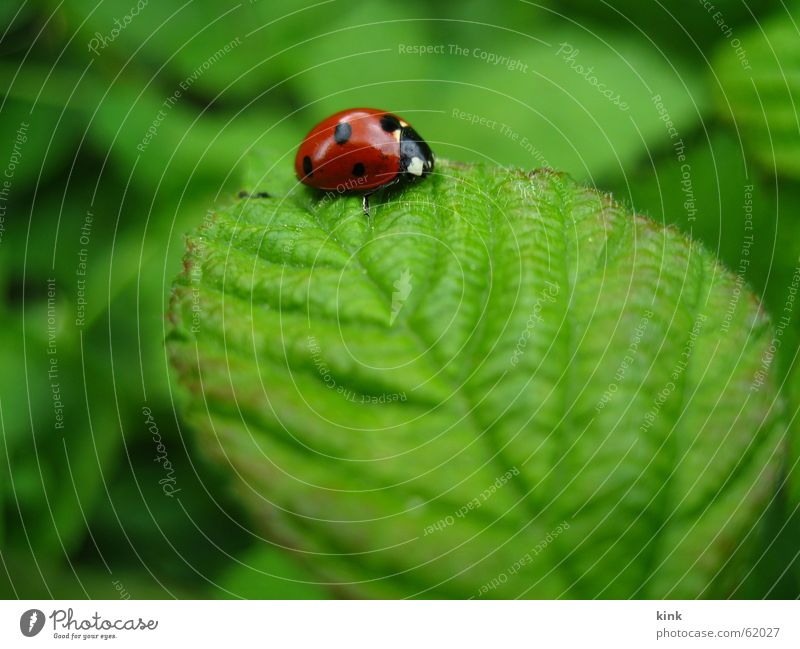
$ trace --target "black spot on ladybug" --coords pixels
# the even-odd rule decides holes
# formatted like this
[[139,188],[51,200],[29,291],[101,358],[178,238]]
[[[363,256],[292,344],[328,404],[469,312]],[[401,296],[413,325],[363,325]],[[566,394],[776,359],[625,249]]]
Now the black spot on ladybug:
[[364,175],[365,171],[364,164],[359,162],[354,165],[352,171],[352,175],[356,177],[360,177]]
[[349,123],[345,122],[340,122],[335,128],[334,135],[334,139],[336,143],[341,145],[347,142],[351,136],[352,132],[352,129]]
[[384,131],[391,133],[395,131],[401,127],[399,121],[395,116],[386,114],[382,117],[380,121],[381,126]]
[[309,156],[304,156],[302,163],[304,172],[308,176],[313,175],[313,169],[311,160]]

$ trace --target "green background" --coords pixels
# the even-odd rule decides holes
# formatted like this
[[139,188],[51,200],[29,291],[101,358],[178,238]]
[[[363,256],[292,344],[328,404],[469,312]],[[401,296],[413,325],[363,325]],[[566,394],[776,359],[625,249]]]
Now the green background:
[[[0,10],[2,100],[0,171],[8,181],[0,242],[0,339],[0,497],[1,596],[6,597],[324,597],[336,594],[307,583],[314,577],[254,534],[220,471],[208,465],[175,412],[163,342],[170,283],[181,267],[185,232],[197,226],[208,208],[249,187],[242,169],[251,150],[269,150],[268,165],[290,171],[296,145],[313,123],[344,106],[377,106],[403,115],[427,139],[439,157],[564,170],[660,222],[692,234],[737,273],[746,236],[754,236],[743,278],[774,315],[782,312],[800,253],[797,219],[800,212],[800,10],[795,2],[722,0],[714,2],[615,0],[460,2],[297,2],[145,2],[133,16],[134,0],[51,2],[5,2]],[[794,506],[781,488],[768,513],[771,529],[764,555],[741,596],[798,597]],[[180,502],[165,496],[158,482],[164,475],[143,408],[149,408],[174,469]],[[795,313],[778,354],[782,376],[791,376],[800,329]],[[56,429],[49,357],[56,356],[65,426]],[[48,356],[48,280],[56,280],[51,302],[57,354]],[[85,249],[85,321],[78,326],[79,267]],[[88,239],[81,239],[87,213],[93,217]],[[752,231],[747,229],[747,201],[752,201]],[[430,53],[414,53],[414,46],[438,46]],[[782,389],[792,404],[789,379]]]

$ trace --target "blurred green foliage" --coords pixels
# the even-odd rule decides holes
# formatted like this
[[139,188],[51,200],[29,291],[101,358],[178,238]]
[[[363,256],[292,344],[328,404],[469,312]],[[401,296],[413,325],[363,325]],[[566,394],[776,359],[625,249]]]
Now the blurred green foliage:
[[[306,570],[257,536],[221,474],[205,463],[175,413],[163,343],[170,280],[180,268],[184,233],[199,224],[206,209],[255,184],[243,175],[241,162],[252,148],[265,146],[278,153],[268,164],[281,174],[290,168],[295,146],[311,125],[332,111],[352,105],[380,106],[407,116],[441,157],[563,169],[657,219],[693,234],[737,273],[746,236],[754,236],[743,277],[774,315],[782,314],[800,253],[796,221],[800,212],[797,2],[717,1],[712,12],[703,3],[649,0],[431,3],[426,1],[347,3],[336,0],[161,3],[129,0],[55,2],[5,2],[0,8],[0,78],[2,82],[0,173],[8,172],[0,242],[1,313],[0,425],[4,471],[0,472],[2,594],[7,597],[118,597],[120,583],[132,597],[306,597],[331,595],[311,585]],[[750,596],[797,597],[800,587],[784,563],[796,555],[797,529],[789,515],[798,501],[779,489],[766,521],[765,553],[748,586]],[[166,496],[159,481],[166,476],[142,408],[149,408],[171,464],[180,498]],[[794,365],[798,329],[795,311],[778,352],[785,372]],[[63,405],[64,427],[57,429],[53,384]],[[440,45],[436,53],[412,54],[415,45]],[[746,200],[751,200],[753,231],[748,230]],[[625,101],[626,110],[610,101],[603,90]],[[55,357],[57,378],[47,374]]]

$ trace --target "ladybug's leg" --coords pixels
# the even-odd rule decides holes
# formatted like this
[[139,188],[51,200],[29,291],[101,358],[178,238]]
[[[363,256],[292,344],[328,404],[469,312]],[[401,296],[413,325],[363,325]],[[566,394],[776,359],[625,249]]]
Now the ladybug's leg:
[[365,216],[369,217],[369,197],[378,192],[386,189],[400,182],[401,180],[400,174],[393,179],[389,182],[374,189],[362,195],[362,206]]

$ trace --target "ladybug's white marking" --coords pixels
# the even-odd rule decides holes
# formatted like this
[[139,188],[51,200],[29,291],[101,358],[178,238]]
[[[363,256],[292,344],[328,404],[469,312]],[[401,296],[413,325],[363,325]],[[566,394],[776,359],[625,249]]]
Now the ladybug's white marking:
[[413,175],[417,176],[421,176],[423,174],[424,166],[424,162],[421,158],[414,156],[408,166],[407,171]]

